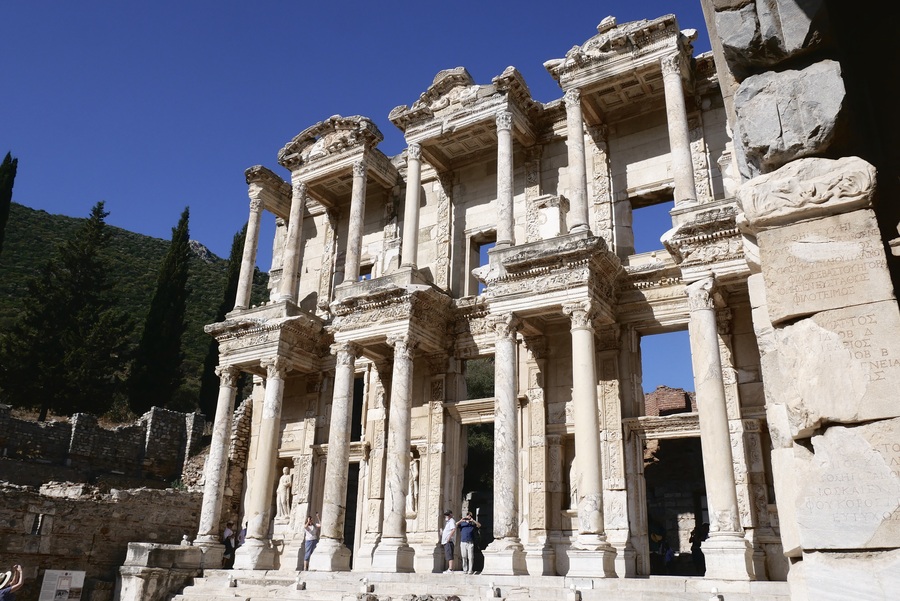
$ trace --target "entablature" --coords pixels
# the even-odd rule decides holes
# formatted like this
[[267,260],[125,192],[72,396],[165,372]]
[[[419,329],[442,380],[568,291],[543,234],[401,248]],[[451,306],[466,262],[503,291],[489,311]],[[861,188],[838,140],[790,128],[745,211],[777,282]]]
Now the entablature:
[[291,194],[291,185],[285,181],[269,169],[261,165],[255,165],[245,170],[245,180],[249,187],[249,196],[252,200],[261,202],[262,208],[273,213],[278,217],[287,218],[290,212]]

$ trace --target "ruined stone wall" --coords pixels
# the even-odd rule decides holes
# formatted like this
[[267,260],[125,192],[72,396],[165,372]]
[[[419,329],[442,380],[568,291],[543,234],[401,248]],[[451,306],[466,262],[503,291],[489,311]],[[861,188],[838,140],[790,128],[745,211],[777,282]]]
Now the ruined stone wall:
[[95,479],[102,474],[115,474],[131,478],[153,478],[168,482],[180,476],[186,458],[198,451],[202,441],[204,421],[201,415],[181,413],[154,407],[134,424],[110,429],[99,426],[96,417],[86,414],[75,414],[70,420],[40,423],[11,417],[9,406],[0,404],[0,456],[29,463],[38,462],[42,467],[55,466],[60,473],[51,475],[44,468],[39,475],[14,468],[12,462],[3,464],[0,474],[0,480],[27,485],[38,485],[50,479],[80,481]]
[[697,407],[695,393],[687,392],[683,389],[679,388],[673,388],[662,385],[652,392],[645,395],[645,401],[646,415],[651,416],[669,415],[674,413],[697,412]]
[[202,495],[169,489],[163,490],[139,489],[127,491],[114,490],[106,495],[88,485],[51,483],[38,489],[8,485],[0,485],[0,565],[22,564],[25,573],[27,586],[16,597],[22,601],[36,600],[44,569],[86,571],[86,583],[82,600],[87,601],[110,601],[118,569],[124,562],[129,541],[137,540],[177,544],[186,532],[193,538],[199,518]]

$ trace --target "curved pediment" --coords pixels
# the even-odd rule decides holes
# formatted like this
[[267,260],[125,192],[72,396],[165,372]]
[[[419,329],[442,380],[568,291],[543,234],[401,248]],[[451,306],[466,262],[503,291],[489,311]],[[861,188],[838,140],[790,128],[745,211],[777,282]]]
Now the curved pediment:
[[292,139],[278,154],[278,160],[281,165],[292,170],[300,165],[349,150],[360,147],[372,148],[383,140],[383,135],[374,123],[369,119],[360,115],[347,117],[335,115],[306,129]]

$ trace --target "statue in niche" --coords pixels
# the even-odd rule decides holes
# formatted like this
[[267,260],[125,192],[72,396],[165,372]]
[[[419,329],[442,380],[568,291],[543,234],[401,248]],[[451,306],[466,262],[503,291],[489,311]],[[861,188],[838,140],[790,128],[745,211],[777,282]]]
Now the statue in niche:
[[570,503],[569,505],[571,509],[576,509],[578,504],[577,489],[577,470],[574,456],[570,463],[568,475],[569,485]]
[[406,500],[406,510],[407,514],[414,514],[417,510],[419,490],[419,459],[410,451],[410,460],[408,484],[408,492]]
[[289,467],[284,467],[282,476],[280,477],[276,495],[277,507],[276,519],[285,519],[289,517],[290,511],[290,507],[292,480]]

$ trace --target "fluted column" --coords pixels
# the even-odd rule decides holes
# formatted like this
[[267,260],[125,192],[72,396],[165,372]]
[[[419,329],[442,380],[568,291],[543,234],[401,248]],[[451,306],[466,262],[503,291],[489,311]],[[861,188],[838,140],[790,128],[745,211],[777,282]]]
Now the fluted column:
[[385,493],[384,516],[381,540],[373,555],[372,570],[387,572],[413,572],[415,551],[407,544],[406,527],[406,502],[409,482],[411,427],[411,397],[413,381],[413,354],[416,344],[406,335],[388,337],[387,341],[394,349],[394,360],[392,372],[385,479]]
[[221,543],[221,534],[219,530],[224,492],[226,482],[229,439],[232,423],[237,380],[240,372],[236,366],[218,366],[215,373],[221,378],[209,454],[204,467],[204,488],[200,519],[195,544],[207,546]]
[[351,168],[353,173],[350,210],[344,276],[344,282],[358,282],[360,264],[365,207],[367,178],[367,164],[363,161],[356,161]]
[[584,131],[580,89],[571,89],[565,92],[564,98],[566,107],[569,191],[570,195],[569,202],[568,227],[570,233],[590,231],[587,195],[586,161],[585,154]]
[[572,396],[574,412],[574,422],[579,532],[570,554],[570,569],[567,576],[615,577],[614,565],[615,549],[607,542],[604,530],[600,437],[600,424],[598,406],[592,307],[589,301],[564,305],[563,310],[571,319],[572,357]]
[[710,276],[687,286],[690,312],[689,333],[699,419],[705,483],[710,517],[710,537],[702,545],[707,567],[706,578],[747,580],[752,574],[752,549],[744,537],[740,523],[730,435],[726,405],[726,397],[716,321],[714,295],[715,279]]
[[355,360],[360,351],[357,345],[350,342],[341,342],[332,345],[332,353],[336,355],[335,375],[327,453],[320,542],[312,556],[309,568],[314,571],[346,571],[350,569],[351,552],[344,544],[344,525],[347,501],[347,476],[348,472]]
[[299,261],[301,249],[303,216],[307,195],[307,184],[300,182],[292,188],[292,199],[288,224],[287,238],[283,252],[282,271],[279,290],[279,300],[289,300],[293,302],[297,302],[298,278]]
[[515,245],[514,232],[513,174],[512,113],[505,111],[497,113],[496,122],[498,143],[497,166],[497,183],[498,217],[496,247],[501,248]]
[[249,219],[245,239],[234,310],[245,309],[249,308],[259,239],[259,232],[263,206],[261,200],[257,198],[251,198]]
[[517,329],[520,321],[512,315],[494,317],[493,325],[497,335],[495,345],[495,406],[494,429],[494,496],[493,507],[494,517],[493,534],[495,539],[484,552],[485,560],[483,573],[505,575],[526,573],[525,554],[519,538],[519,506],[518,499],[519,469],[518,456],[519,450],[517,408]]
[[421,182],[421,146],[417,143],[410,143],[407,149],[407,184],[405,200],[401,266],[415,269],[417,265],[417,258],[420,190]]
[[283,358],[277,357],[262,361],[261,366],[266,369],[265,393],[257,441],[256,465],[254,481],[245,511],[245,520],[247,524],[246,542],[236,551],[234,567],[238,569],[274,569],[274,554],[269,536],[272,517],[273,495],[278,444],[280,436],[280,420],[285,378],[288,366]]
[[691,153],[688,123],[682,82],[681,69],[683,59],[680,54],[676,53],[661,58],[668,131],[674,184],[675,205],[696,202],[697,197]]

